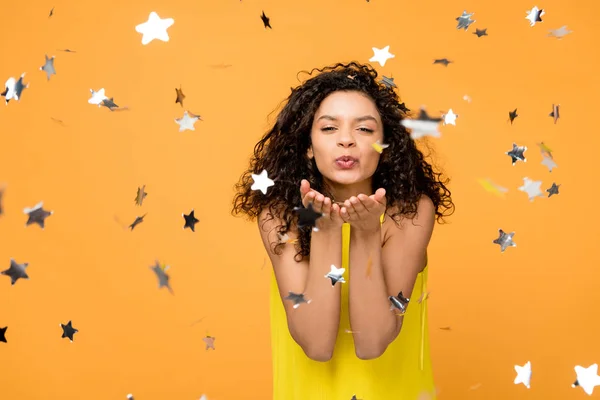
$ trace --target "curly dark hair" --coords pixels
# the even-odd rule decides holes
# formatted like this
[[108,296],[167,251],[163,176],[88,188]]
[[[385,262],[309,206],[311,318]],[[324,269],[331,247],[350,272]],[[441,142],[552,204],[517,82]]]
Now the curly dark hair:
[[[326,186],[314,160],[308,158],[307,151],[311,144],[311,130],[315,114],[322,101],[334,91],[358,91],[367,95],[375,102],[383,124],[383,143],[389,145],[381,154],[378,166],[372,178],[372,189],[382,188],[386,189],[387,209],[394,207],[398,212],[390,216],[396,221],[403,216],[411,218],[416,214],[418,202],[423,194],[431,199],[435,207],[437,222],[445,222],[443,217],[452,214],[454,209],[450,191],[446,186],[448,179],[442,181],[442,175],[434,170],[400,121],[409,116],[410,110],[405,107],[391,85],[377,81],[378,74],[373,67],[355,61],[345,64],[339,63],[310,71],[299,71],[311,75],[316,71],[320,73],[292,90],[286,103],[279,113],[274,125],[255,146],[249,169],[244,172],[235,186],[236,195],[233,200],[232,215],[246,214],[252,221],[268,206],[271,217],[276,216],[284,223],[277,228],[280,234],[287,233],[291,226],[297,226],[297,214],[294,207],[302,207],[299,187],[302,179],[308,179],[310,186],[324,195],[333,198]],[[312,228],[299,228],[297,245],[301,246],[294,258],[299,261],[310,253],[310,240]],[[259,191],[250,189],[253,183],[252,174],[260,174],[264,169],[276,184],[268,188],[266,195]],[[277,252],[284,243],[276,243],[273,251]]]

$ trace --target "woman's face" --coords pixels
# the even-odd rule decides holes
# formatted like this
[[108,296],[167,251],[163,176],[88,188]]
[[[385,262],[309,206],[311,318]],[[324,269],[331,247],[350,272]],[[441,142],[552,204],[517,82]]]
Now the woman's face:
[[[373,100],[363,93],[355,91],[339,91],[331,94],[323,100],[314,117],[311,132],[311,138],[312,144],[308,151],[308,156],[315,159],[316,165],[326,181],[334,188],[340,189],[339,185],[355,191],[366,194],[370,189],[371,178],[378,165],[380,155],[371,145],[379,140],[383,144],[383,126],[379,113]],[[349,156],[357,160],[353,162],[345,162],[335,161],[342,156]]]

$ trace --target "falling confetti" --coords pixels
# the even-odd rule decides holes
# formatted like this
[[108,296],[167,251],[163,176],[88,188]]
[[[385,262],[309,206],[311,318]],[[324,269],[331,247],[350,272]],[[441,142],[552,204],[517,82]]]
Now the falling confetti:
[[344,271],[345,273],[345,268],[338,268],[334,265],[333,264],[330,266],[331,270],[328,274],[325,275],[325,278],[331,279],[332,287],[338,282],[343,283],[347,282],[343,278]]
[[298,227],[301,228],[306,226],[310,226],[314,227],[317,219],[323,216],[323,214],[319,212],[314,211],[312,203],[309,203],[307,208],[301,207],[295,207],[293,211],[297,212],[299,219],[298,223]]
[[411,136],[414,140],[419,139],[425,136],[440,137],[441,135],[438,129],[439,124],[442,120],[442,118],[434,118],[429,116],[422,106],[418,118],[414,119],[405,119],[401,121],[402,125],[411,130]]
[[600,385],[600,376],[598,376],[598,364],[593,364],[587,368],[580,366],[575,366],[574,368],[577,376],[576,381],[572,385],[574,388],[579,386],[583,389],[585,393],[591,396],[593,393],[595,387]]
[[519,146],[515,143],[513,143],[513,149],[504,153],[510,157],[511,157],[512,165],[514,166],[517,161],[527,162],[525,157],[523,153],[527,150],[527,146]]
[[395,78],[391,77],[382,76],[381,83],[387,87],[390,88],[395,88],[397,87],[395,83],[394,84],[394,79]]
[[188,130],[195,131],[195,125],[194,127],[195,122],[199,120],[199,116],[193,115],[195,116],[191,116],[188,112],[189,111],[184,111],[183,117],[180,118],[176,118],[175,121],[179,126],[179,132],[184,132],[182,131]]
[[500,197],[506,197],[504,196],[508,191],[508,189],[500,186],[491,181],[491,180],[487,178],[485,179],[479,179],[477,180],[480,185],[487,191],[496,195]]
[[573,31],[567,29],[567,25],[564,25],[559,28],[554,30],[550,30],[547,36],[552,37],[554,37],[558,39],[562,39],[565,36],[573,32]]
[[45,56],[45,63],[41,68],[40,66],[40,70],[45,72],[47,76],[47,80],[50,80],[51,75],[56,75],[56,73],[54,65],[54,61],[55,57],[53,55],[50,59],[46,54]]
[[108,99],[108,98],[105,94],[105,90],[106,89],[102,88],[97,92],[92,89],[90,89],[91,94],[91,98],[87,100],[89,104],[99,105],[97,106],[99,107],[101,106],[103,101]]
[[388,299],[390,300],[391,304],[390,310],[392,311],[396,309],[400,311],[400,315],[402,315],[406,312],[407,306],[410,300],[410,299],[403,296],[402,292],[401,290],[397,296],[389,296]]
[[271,25],[270,24],[270,18],[266,16],[266,15],[263,10],[261,15],[262,16],[260,16],[264,26],[265,30],[268,28],[272,29]]
[[135,227],[144,221],[144,217],[148,214],[147,213],[141,216],[136,217],[136,218],[133,223],[129,225],[130,230],[133,231]]
[[175,102],[176,104],[179,103],[183,108],[183,101],[185,98],[186,97],[183,92],[180,85],[180,88],[175,88],[176,92],[176,98]]
[[499,234],[498,238],[493,240],[493,243],[496,244],[500,245],[501,251],[502,252],[503,252],[509,247],[516,247],[516,243],[513,242],[513,238],[515,234],[515,232],[507,233],[501,229],[498,229]]
[[466,10],[464,10],[461,16],[455,18],[457,22],[458,21],[456,29],[461,29],[468,30],[468,28],[472,23],[476,22],[476,20],[472,20],[470,17],[474,15],[474,13],[469,13],[468,14]]
[[434,65],[436,64],[440,64],[446,67],[451,63],[453,63],[453,61],[451,61],[446,58],[441,58],[443,59],[435,59],[433,63]]
[[515,365],[514,368],[517,374],[514,380],[514,384],[518,384],[522,383],[526,388],[530,389],[530,381],[532,373],[531,368],[531,363],[528,361],[525,365],[521,366]]
[[372,146],[380,155],[383,151],[383,150],[389,147],[389,144],[384,144],[379,140],[376,141],[376,142],[372,144]]
[[289,300],[293,302],[294,303],[293,308],[295,309],[299,307],[301,303],[305,303],[309,304],[312,300],[307,300],[304,298],[304,294],[298,294],[291,291],[288,292],[288,296],[284,297],[285,300]]
[[559,193],[559,188],[561,185],[559,184],[558,186],[556,183],[552,183],[551,187],[545,191],[548,193],[548,197],[550,197],[553,195],[558,195]]
[[446,113],[442,115],[443,123],[445,125],[456,125],[456,120],[458,117],[458,115],[454,113],[452,109],[448,109],[450,110]]
[[11,258],[10,261],[10,266],[8,269],[1,272],[2,275],[9,276],[11,280],[11,285],[15,285],[18,279],[24,279],[28,280],[29,277],[25,270],[29,265],[28,263],[18,264],[15,260]]
[[488,36],[487,32],[487,28],[481,29],[477,29],[476,27],[476,32],[472,33],[476,35],[477,35],[478,38],[485,36]]
[[145,189],[146,185],[141,186],[143,187],[138,187],[136,196],[134,200],[136,205],[139,206],[141,206],[148,193],[145,192]]
[[552,151],[548,146],[543,143],[545,142],[541,142],[536,144],[540,147],[541,153],[543,156],[545,155],[549,157],[549,158],[553,158]]
[[147,22],[140,24],[135,27],[135,31],[142,34],[142,44],[146,45],[156,39],[166,42],[170,41],[167,29],[174,24],[174,19],[172,18],[161,19],[156,12],[150,12]]
[[195,217],[193,208],[190,213],[187,216],[184,212],[182,215],[185,221],[185,223],[183,229],[189,228],[192,232],[195,232],[195,224],[200,221]]
[[155,273],[159,282],[159,289],[163,287],[167,288],[171,294],[174,294],[169,282],[170,278],[166,271],[170,267],[168,266],[161,266],[159,262],[157,260],[155,264],[156,265],[154,265],[150,267]]
[[254,182],[251,187],[251,190],[260,190],[265,196],[268,188],[274,185],[274,181],[268,177],[268,172],[263,169],[260,174],[253,174],[251,175]]
[[0,185],[0,216],[4,213],[3,200],[4,194],[6,187],[6,185]]
[[5,335],[7,330],[7,327],[2,327],[4,328],[0,328],[0,342],[8,343]]
[[527,15],[525,18],[530,21],[530,26],[532,27],[538,22],[542,22],[542,18],[541,18],[545,13],[544,9],[540,9],[536,6],[534,6],[531,10],[527,11]]
[[555,124],[556,124],[560,116],[559,111],[560,104],[553,104],[552,107],[552,112],[548,115],[553,118]]
[[45,229],[45,219],[50,216],[55,212],[51,211],[47,211],[43,209],[43,201],[37,204],[31,208],[24,208],[23,212],[28,215],[28,219],[26,222],[25,227],[35,223],[39,225],[41,229]]
[[542,181],[534,181],[526,177],[522,180],[524,180],[524,184],[520,187],[518,189],[523,192],[527,193],[529,200],[532,201],[537,197],[544,196],[540,189],[541,185],[542,185]]
[[60,325],[63,331],[61,338],[69,338],[70,342],[72,343],[74,339],[74,334],[78,332],[78,329],[75,329],[72,325],[72,321],[68,321],[66,325],[61,323]]
[[558,167],[558,166],[552,157],[547,157],[549,156],[544,155],[541,164],[545,166],[549,169],[549,172],[552,172],[552,169]]
[[5,86],[5,90],[0,95],[5,97],[5,103],[8,104],[10,100],[14,99],[15,100],[20,101],[23,90],[29,87],[29,83],[25,84],[23,80],[26,73],[23,73],[17,81],[14,77],[11,77],[6,81]]
[[514,111],[509,111],[509,118],[508,120],[511,124],[512,126],[513,121],[518,117],[517,110],[517,109],[512,110]]
[[388,45],[381,49],[374,47],[372,47],[372,52],[373,50],[374,54],[369,60],[371,62],[378,62],[382,67],[385,66],[387,60],[395,57],[395,55],[390,53],[389,50],[390,46]]

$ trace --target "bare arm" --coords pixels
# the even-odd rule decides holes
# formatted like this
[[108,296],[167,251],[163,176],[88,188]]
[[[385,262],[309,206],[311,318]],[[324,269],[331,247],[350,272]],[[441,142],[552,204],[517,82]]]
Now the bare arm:
[[[341,254],[342,236],[341,229],[321,230],[312,232],[310,258],[298,262],[293,258],[297,252],[293,243],[286,243],[279,255],[271,251],[271,243],[279,241],[276,228],[283,223],[277,218],[272,218],[266,209],[258,218],[259,228],[263,242],[271,260],[287,317],[288,328],[292,337],[303,350],[308,357],[316,361],[327,361],[332,357],[338,332],[340,316],[341,291],[339,283],[332,287],[330,280],[324,277],[329,272],[332,263],[338,268],[341,264]],[[298,293],[304,293],[306,299],[312,300],[310,304],[304,303],[294,310],[292,301],[283,299],[291,292]],[[288,233],[290,241],[297,239],[297,231],[294,227]]]
[[[349,309],[351,329],[356,332],[354,336],[355,350],[358,357],[364,359],[376,358],[383,354],[388,346],[399,335],[402,325],[403,317],[390,310],[389,296],[397,296],[401,290],[404,297],[410,298],[418,274],[426,264],[426,251],[433,230],[435,213],[434,205],[428,197],[423,196],[419,203],[417,216],[413,219],[403,219],[399,227],[393,224],[389,237],[382,247],[380,230],[373,232],[364,232],[357,230],[351,230],[350,255]],[[370,268],[370,276],[366,277],[368,268]],[[371,266],[368,267],[370,257]]]

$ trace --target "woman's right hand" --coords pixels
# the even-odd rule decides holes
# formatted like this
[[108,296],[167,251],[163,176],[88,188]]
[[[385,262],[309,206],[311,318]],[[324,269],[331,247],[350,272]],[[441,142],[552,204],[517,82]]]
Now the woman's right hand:
[[302,200],[302,204],[306,209],[311,202],[315,211],[323,214],[322,218],[318,218],[316,223],[319,230],[326,230],[332,228],[341,228],[342,225],[349,216],[349,215],[345,207],[341,207],[337,204],[332,202],[330,198],[326,197],[317,191],[310,188],[310,183],[305,179],[301,179],[300,191]]

